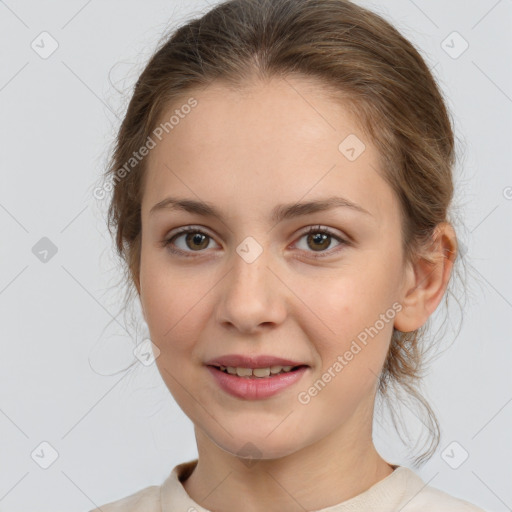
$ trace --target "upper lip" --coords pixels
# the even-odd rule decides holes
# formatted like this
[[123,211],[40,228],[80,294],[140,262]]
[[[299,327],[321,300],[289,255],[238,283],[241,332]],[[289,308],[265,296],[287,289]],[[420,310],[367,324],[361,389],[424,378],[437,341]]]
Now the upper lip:
[[265,368],[273,366],[309,366],[304,363],[269,355],[265,355],[249,356],[237,354],[230,354],[208,360],[204,364],[211,366],[239,367],[255,369],[256,368]]

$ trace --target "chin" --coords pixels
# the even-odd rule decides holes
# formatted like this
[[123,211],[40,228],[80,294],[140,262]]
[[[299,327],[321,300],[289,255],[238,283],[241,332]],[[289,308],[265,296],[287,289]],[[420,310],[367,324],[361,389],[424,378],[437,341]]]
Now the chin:
[[279,435],[276,431],[269,435],[272,429],[266,429],[263,431],[260,429],[255,429],[251,431],[243,431],[245,435],[233,435],[233,437],[226,434],[222,439],[212,439],[217,446],[226,452],[247,461],[247,466],[251,467],[254,462],[258,460],[265,460],[278,459],[289,455],[298,450],[298,440],[291,438],[288,432],[284,431]]

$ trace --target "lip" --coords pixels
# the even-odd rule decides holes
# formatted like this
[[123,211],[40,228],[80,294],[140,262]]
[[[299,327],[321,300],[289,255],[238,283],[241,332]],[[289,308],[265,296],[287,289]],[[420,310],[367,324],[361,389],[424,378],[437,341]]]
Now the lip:
[[258,368],[264,368],[272,366],[310,366],[305,363],[269,355],[248,356],[239,354],[228,354],[210,360],[204,363],[206,366],[224,366],[249,368],[253,369]]
[[309,369],[309,366],[302,366],[298,369],[288,373],[284,373],[262,378],[252,377],[240,377],[226,373],[214,366],[207,366],[207,369],[211,374],[221,389],[235,397],[247,400],[259,400],[271,397],[298,382]]

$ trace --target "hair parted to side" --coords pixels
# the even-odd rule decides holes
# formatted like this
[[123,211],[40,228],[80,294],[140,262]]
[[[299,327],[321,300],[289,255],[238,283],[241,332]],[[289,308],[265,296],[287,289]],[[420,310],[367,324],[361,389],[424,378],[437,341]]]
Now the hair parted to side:
[[[200,18],[192,20],[176,30],[156,50],[138,79],[115,142],[105,179],[115,183],[108,211],[108,227],[115,235],[115,245],[124,265],[127,284],[133,294],[139,290],[139,274],[141,239],[141,201],[143,196],[146,160],[142,159],[123,179],[115,179],[116,173],[144,144],[167,110],[200,89],[218,81],[239,89],[256,81],[297,76],[311,79],[354,113],[366,135],[379,150],[382,174],[395,192],[401,206],[404,262],[427,256],[438,223],[448,222],[448,211],[453,195],[454,137],[448,112],[437,84],[420,54],[396,29],[380,16],[346,0],[228,0],[216,6]],[[428,322],[416,331],[406,333],[394,330],[389,351],[379,381],[379,396],[389,401],[390,388],[406,392],[423,410],[430,441],[428,449],[414,459],[416,464],[424,463],[433,455],[440,442],[440,429],[435,414],[419,391],[427,350],[424,337]],[[398,430],[391,405],[393,423]]]

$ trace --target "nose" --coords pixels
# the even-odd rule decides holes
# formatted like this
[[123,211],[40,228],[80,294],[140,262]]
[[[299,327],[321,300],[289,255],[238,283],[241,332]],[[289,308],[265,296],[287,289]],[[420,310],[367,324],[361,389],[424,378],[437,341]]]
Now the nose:
[[268,250],[264,250],[253,261],[242,252],[233,254],[231,270],[227,274],[218,290],[219,298],[216,313],[217,321],[226,327],[245,333],[254,333],[260,330],[278,325],[285,320],[287,308],[287,289],[272,268],[272,258]]

